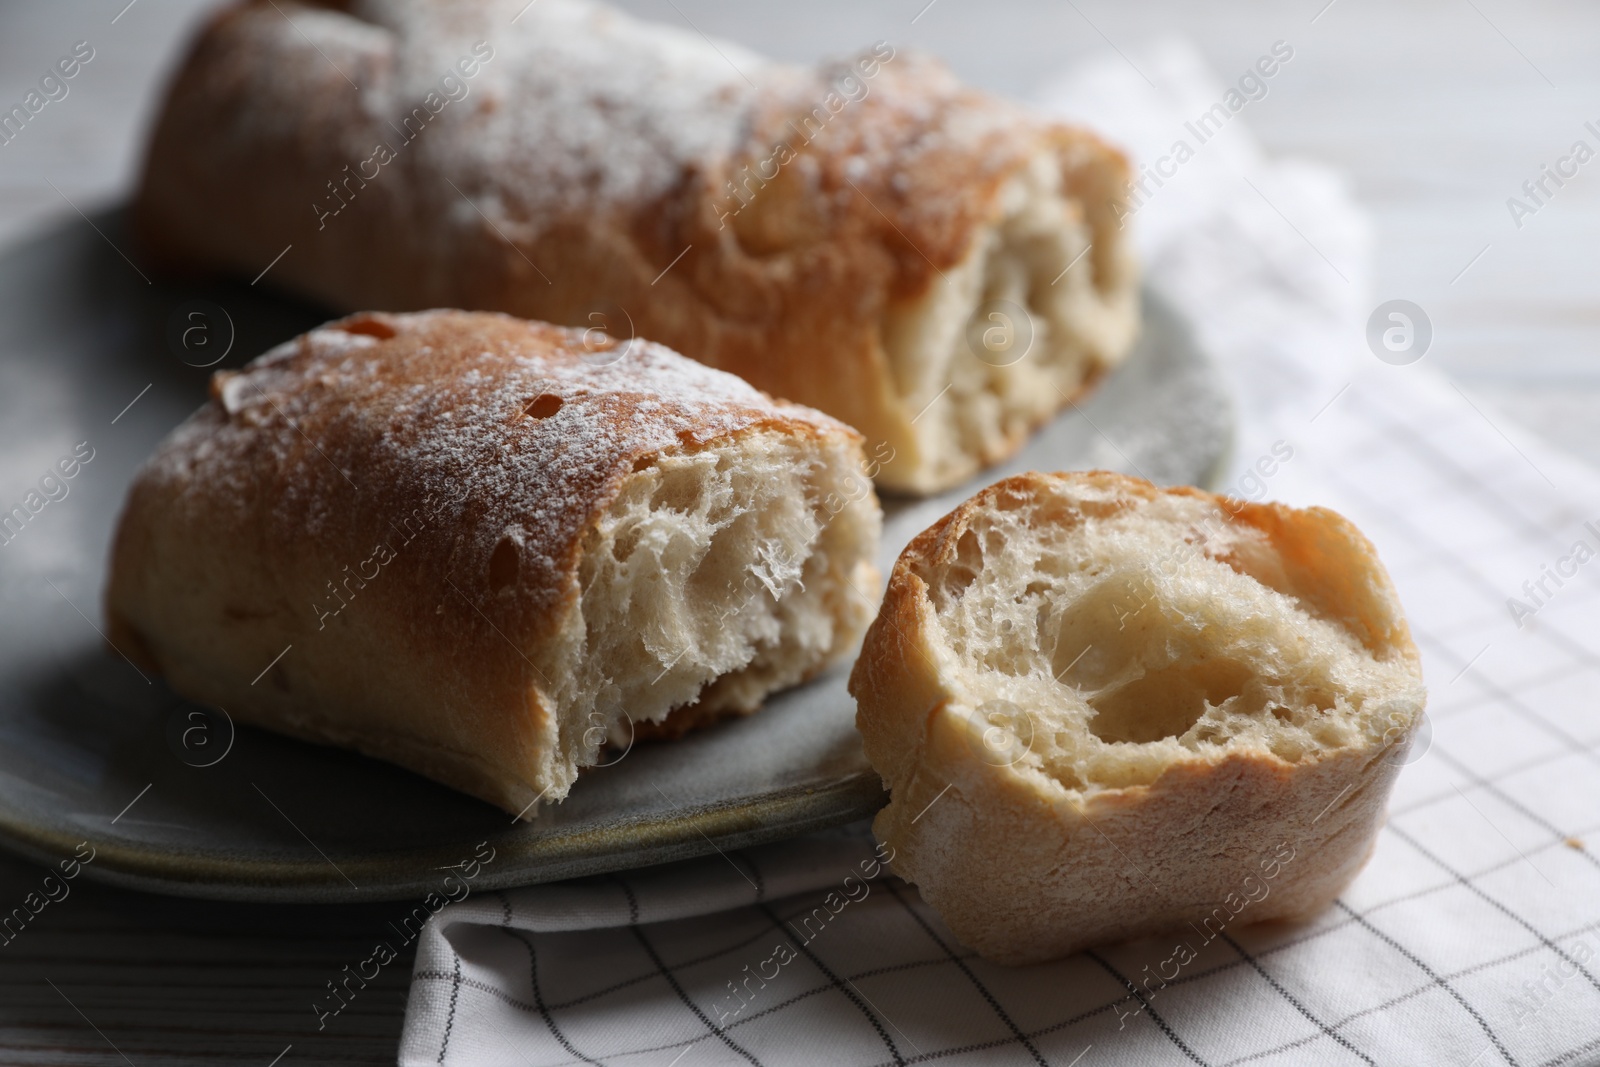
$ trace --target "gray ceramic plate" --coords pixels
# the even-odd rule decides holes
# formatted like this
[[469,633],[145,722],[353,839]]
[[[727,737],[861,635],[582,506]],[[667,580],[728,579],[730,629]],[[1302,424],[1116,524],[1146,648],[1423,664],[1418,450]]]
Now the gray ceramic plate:
[[[130,475],[163,435],[202,401],[209,370],[170,338],[193,299],[224,308],[237,336],[219,367],[233,366],[328,317],[323,311],[246,285],[189,284],[145,276],[110,243],[133,252],[114,213],[66,223],[0,256],[0,513],[17,504],[44,504],[0,550],[0,841],[45,862],[68,856],[85,840],[97,851],[85,873],[110,883],[178,895],[252,901],[347,902],[414,897],[441,885],[441,869],[468,860],[485,840],[496,856],[473,882],[479,888],[517,885],[653,864],[775,839],[860,818],[883,803],[880,785],[861,754],[843,667],[771,702],[760,714],[668,745],[639,745],[617,763],[585,774],[568,800],[529,823],[376,760],[286,739],[205,716],[104,649],[97,628],[108,537]],[[1225,456],[1230,410],[1214,372],[1181,321],[1155,298],[1147,298],[1143,339],[1132,357],[1081,408],[1054,421],[1018,458],[947,497],[888,506],[883,568],[913,535],[986,482],[1019,470],[1100,467],[1133,471],[1165,483],[1207,483]],[[26,496],[81,441],[94,455],[70,481],[46,481],[55,498]],[[228,328],[213,322],[215,353]]]

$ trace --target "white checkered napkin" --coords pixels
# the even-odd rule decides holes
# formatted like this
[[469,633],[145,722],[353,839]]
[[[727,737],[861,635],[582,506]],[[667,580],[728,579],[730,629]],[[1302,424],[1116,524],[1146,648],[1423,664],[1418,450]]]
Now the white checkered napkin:
[[814,939],[859,944],[859,914],[885,889],[881,865],[866,822],[811,837],[623,874],[481,895],[445,909],[427,926],[419,943],[401,1062],[583,1062],[648,1053],[651,1044],[670,1049],[718,1033],[713,1043],[730,1050],[741,1046],[730,1036],[777,1004],[795,974],[825,972],[839,990],[850,990],[809,948]]
[[[912,888],[892,878],[845,883],[873,853],[864,827],[613,877],[478,896],[442,910],[421,935],[400,1057],[403,1064],[512,1065],[887,1065],[935,1060],[967,1064],[1369,1064],[1549,1067],[1600,1063],[1600,626],[1600,504],[1600,476],[1544,447],[1420,365],[1386,366],[1366,351],[1358,213],[1325,173],[1264,164],[1237,118],[1215,147],[1229,165],[1186,164],[1183,213],[1150,201],[1145,258],[1152,284],[1186,313],[1238,380],[1242,422],[1231,486],[1244,494],[1335,507],[1376,542],[1404,600],[1430,685],[1429,726],[1415,743],[1369,865],[1332,908],[1306,925],[1249,927],[1247,910],[1218,936],[1141,940],[1026,969],[992,966],[960,946]],[[1075,108],[1103,116],[1113,135],[1176,129],[1218,97],[1189,53],[1169,48],[1136,57],[1158,92],[1118,59],[1080,73]]]

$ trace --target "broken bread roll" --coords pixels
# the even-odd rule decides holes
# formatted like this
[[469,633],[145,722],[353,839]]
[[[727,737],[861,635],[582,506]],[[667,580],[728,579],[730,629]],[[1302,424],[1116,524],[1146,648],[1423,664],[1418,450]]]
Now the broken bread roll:
[[487,313],[364,314],[330,323],[212,380],[211,400],[171,435],[133,482],[114,542],[106,607],[114,645],[164,674],[177,693],[226,708],[235,718],[306,739],[360,749],[521,814],[541,798],[559,801],[607,742],[626,743],[632,729],[681,713],[699,721],[756,710],[769,692],[798,683],[853,646],[868,621],[881,519],[856,432],[823,414],[767,397],[740,381],[651,343],[587,339],[578,331]]
[[1096,473],[1019,475],[990,486],[917,537],[900,557],[851,679],[865,751],[893,795],[873,829],[896,852],[895,871],[916,885],[962,941],[990,959],[1014,965],[1056,958],[1094,944],[1177,930],[1193,950],[1231,923],[1306,917],[1329,904],[1361,868],[1372,849],[1391,787],[1425,703],[1419,659],[1388,576],[1360,531],[1332,511],[1246,503],[1187,488],[1162,490],[1136,478]]
[[1138,325],[1137,279],[1125,217],[1129,174],[1126,159],[1095,136],[963,86],[940,64],[881,44],[852,58],[811,68],[780,64],[687,30],[644,22],[587,0],[459,0],[449,3],[249,1],[212,15],[173,82],[148,149],[133,220],[147,251],[174,264],[222,268],[284,286],[343,309],[481,308],[659,341],[779,396],[818,408],[860,429],[882,462],[879,485],[916,493],[952,487],[1019,448],[1031,431],[1078,397],[1128,352]]

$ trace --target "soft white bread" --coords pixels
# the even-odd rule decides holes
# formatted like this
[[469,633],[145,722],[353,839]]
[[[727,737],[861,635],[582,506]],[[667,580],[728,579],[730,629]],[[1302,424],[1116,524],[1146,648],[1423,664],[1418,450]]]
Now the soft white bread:
[[758,708],[767,693],[798,682],[853,645],[868,621],[881,519],[856,432],[817,412],[768,398],[737,379],[645,342],[629,343],[495,314],[444,312],[358,315],[315,330],[213,380],[211,401],[174,432],[134,481],[115,539],[106,601],[112,641],[163,673],[176,691],[263,727],[371,753],[520,813],[536,799],[559,800],[602,747],[668,720],[668,730]]
[[292,288],[340,308],[476,307],[657,340],[771,393],[824,410],[861,430],[883,463],[879,484],[915,492],[951,487],[1018,448],[1033,429],[1078,396],[1128,352],[1138,324],[1137,281],[1125,215],[1128,169],[1123,157],[1096,137],[965,87],[938,63],[882,45],[851,59],[808,69],[774,62],[683,29],[645,23],[586,0],[348,0],[245,0],[215,14],[175,78],[149,147],[133,218],[147,250],[176,263],[225,268]]
[[1304,917],[1329,904],[1365,863],[1425,698],[1419,659],[1388,576],[1361,532],[1332,511],[1245,503],[1186,488],[1162,490],[1136,478],[1096,473],[1018,475],[987,488],[916,538],[901,556],[851,679],[866,754],[893,794],[873,829],[896,852],[895,871],[914,883],[965,943],[997,962],[1025,963],[1058,957],[1092,944],[1179,930],[1193,951],[1228,923]]

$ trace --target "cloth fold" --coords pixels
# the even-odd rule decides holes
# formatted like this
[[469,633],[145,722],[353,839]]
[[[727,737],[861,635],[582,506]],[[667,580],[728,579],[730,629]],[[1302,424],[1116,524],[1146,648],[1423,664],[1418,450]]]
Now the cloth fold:
[[[1256,83],[1215,79],[1189,46],[1169,42],[1085,67],[1042,90],[1039,106],[1087,121],[1149,163],[1187,137],[1194,151],[1142,199],[1135,219],[1151,285],[1185,313],[1232,379],[1242,418],[1228,490],[1245,497],[1334,506],[1374,539],[1405,600],[1430,685],[1429,721],[1413,748],[1370,865],[1330,911],[1303,926],[1237,925],[1177,956],[1171,938],[1114,946],[1028,969],[993,966],[962,948],[912,888],[889,875],[865,825],[658,868],[473,897],[439,911],[420,938],[400,1055],[402,1064],[613,1065],[1002,1063],[1097,1064],[1504,1063],[1547,1067],[1600,1062],[1600,745],[1600,641],[1590,621],[1600,600],[1600,476],[1539,443],[1421,363],[1394,367],[1366,347],[1368,227],[1336,176],[1311,164],[1268,160],[1248,136],[1248,101],[1200,142],[1187,125]],[[1264,47],[1279,79],[1293,77],[1293,60]]]

